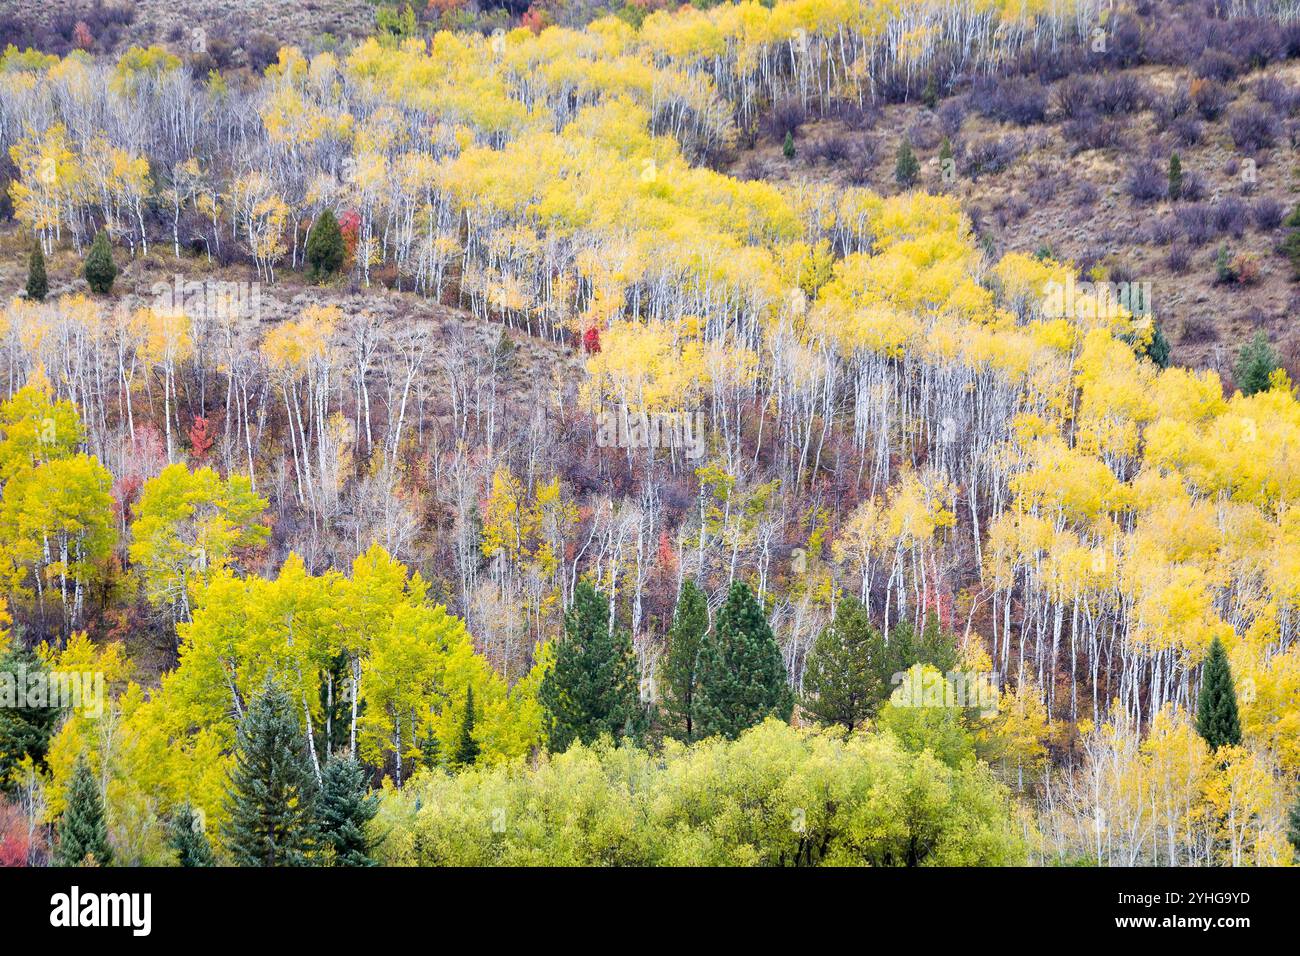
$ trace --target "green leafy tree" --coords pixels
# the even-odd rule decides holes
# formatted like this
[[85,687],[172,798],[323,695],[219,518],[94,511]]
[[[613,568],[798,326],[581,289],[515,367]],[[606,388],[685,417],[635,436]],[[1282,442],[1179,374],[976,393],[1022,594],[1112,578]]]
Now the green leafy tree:
[[871,626],[865,607],[855,597],[847,596],[839,602],[834,619],[821,631],[808,655],[803,676],[803,710],[821,724],[841,724],[851,731],[871,716],[888,693],[887,650],[881,633]]
[[574,600],[565,615],[564,634],[557,644],[554,663],[542,680],[539,697],[548,715],[550,744],[554,751],[563,751],[576,741],[589,745],[603,733],[616,737],[640,734],[643,710],[638,699],[638,672],[630,636],[626,630],[611,625],[607,598],[586,581],[580,581],[575,588]]
[[1261,330],[1239,351],[1234,373],[1237,386],[1243,395],[1251,395],[1269,388],[1271,374],[1279,368],[1278,355]]
[[905,188],[912,186],[915,182],[919,172],[919,163],[909,142],[905,138],[900,144],[897,152],[895,170],[895,177],[897,184]]
[[663,673],[664,684],[663,707],[666,725],[671,734],[685,741],[696,739],[696,714],[698,686],[698,661],[701,644],[709,626],[707,603],[704,593],[694,581],[686,580],[683,584],[668,634],[667,648]]
[[100,295],[106,295],[110,292],[118,271],[112,257],[111,245],[106,231],[100,230],[93,241],[83,267],[83,274],[93,293]]
[[929,686],[943,687],[946,679],[942,673],[924,664],[918,664],[910,671],[888,701],[880,708],[877,721],[878,729],[892,733],[904,748],[915,753],[927,752],[948,766],[958,768],[975,756],[974,741],[964,724],[962,707],[949,706],[944,689],[939,692],[944,696],[938,700],[928,700],[924,690],[918,695],[917,690]]
[[1235,690],[1226,651],[1217,636],[1212,643],[1204,666],[1197,713],[1197,730],[1213,750],[1226,745],[1239,745],[1242,739]]
[[475,719],[473,689],[469,687],[466,694],[465,714],[453,759],[454,767],[461,768],[472,766],[476,762],[480,754],[480,746],[474,737],[474,729]]
[[54,861],[57,866],[111,865],[113,856],[109,842],[103,803],[92,771],[84,756],[79,756],[69,788],[67,803],[58,827],[58,841],[54,854]]
[[315,844],[314,807],[317,788],[305,751],[304,740],[293,705],[285,691],[268,681],[262,693],[254,699],[238,728],[234,764],[226,798],[229,819],[226,830],[226,843],[236,863],[242,866],[295,866],[308,864]]
[[793,712],[793,694],[787,681],[782,655],[763,611],[748,585],[738,581],[732,584],[726,600],[718,612],[714,627],[703,638],[699,658],[699,699],[698,718],[701,736],[721,735],[731,739],[771,715],[788,722]]
[[306,243],[306,259],[310,267],[310,274],[314,281],[324,281],[338,272],[343,265],[346,249],[342,233],[336,218],[331,210],[325,209],[318,218]]
[[787,160],[793,160],[796,154],[796,149],[792,131],[787,131],[783,143],[783,154]]
[[211,845],[203,829],[201,821],[191,805],[187,802],[173,815],[168,828],[168,845],[175,852],[178,867],[211,867],[216,865]]
[[44,301],[48,293],[48,285],[44,255],[39,241],[33,246],[29,261],[29,269],[26,287],[26,297],[33,301]]
[[260,521],[269,501],[254,492],[249,478],[234,473],[225,478],[207,466],[193,471],[178,462],[168,466],[144,484],[132,523],[129,556],[144,584],[145,593],[151,604],[165,612],[172,622],[187,621],[191,615],[192,592],[221,570],[237,566],[240,556],[262,545],[269,536],[269,526]]
[[369,793],[363,769],[357,761],[348,757],[338,756],[328,762],[323,771],[321,788],[316,810],[321,844],[331,850],[332,863],[336,866],[362,867],[374,865],[373,853],[374,845],[367,828],[379,809],[379,795]]

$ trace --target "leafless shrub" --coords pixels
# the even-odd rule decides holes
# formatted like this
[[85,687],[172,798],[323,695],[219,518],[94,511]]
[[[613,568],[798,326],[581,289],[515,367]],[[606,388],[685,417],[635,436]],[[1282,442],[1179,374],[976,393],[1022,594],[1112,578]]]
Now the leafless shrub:
[[1273,146],[1277,135],[1277,124],[1268,111],[1258,104],[1249,104],[1233,110],[1229,116],[1228,125],[1235,145],[1241,150],[1252,152]]
[[1168,181],[1167,176],[1152,163],[1140,163],[1130,168],[1125,183],[1125,190],[1134,201],[1145,204],[1153,203],[1166,197]]
[[1270,197],[1262,197],[1253,204],[1251,212],[1257,228],[1266,232],[1274,230],[1281,224],[1285,211],[1281,203]]

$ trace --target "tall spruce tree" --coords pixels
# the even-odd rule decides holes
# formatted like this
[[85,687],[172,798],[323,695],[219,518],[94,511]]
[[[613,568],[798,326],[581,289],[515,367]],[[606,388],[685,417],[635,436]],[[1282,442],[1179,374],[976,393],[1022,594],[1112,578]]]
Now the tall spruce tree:
[[732,584],[725,602],[719,610],[714,626],[703,638],[699,658],[698,722],[701,736],[721,735],[732,739],[771,715],[788,722],[792,714],[794,701],[780,650],[763,611],[748,585],[738,581]]
[[908,620],[899,620],[889,631],[887,641],[888,670],[887,680],[891,680],[892,676],[906,671],[915,664],[919,662],[920,654],[919,644],[914,625]]
[[1242,738],[1234,686],[1226,651],[1221,641],[1216,637],[1212,643],[1204,666],[1197,715],[1197,730],[1214,751],[1223,746],[1240,744]]
[[1234,377],[1237,387],[1243,394],[1248,396],[1269,389],[1272,373],[1280,367],[1279,357],[1263,330],[1259,332],[1239,350],[1234,370]]
[[473,690],[471,686],[466,693],[465,715],[462,724],[453,759],[454,766],[459,769],[471,766],[476,762],[480,754],[480,746],[474,737],[474,729],[475,719]]
[[900,143],[896,156],[895,178],[898,185],[906,188],[912,186],[916,181],[919,171],[919,163],[909,141],[905,139]]
[[261,694],[255,698],[238,727],[234,766],[228,787],[226,802],[229,819],[225,832],[226,843],[237,865],[244,866],[297,866],[309,864],[315,841],[314,809],[317,787],[306,752],[301,728],[289,697],[281,688],[269,682]]
[[631,730],[634,736],[639,733],[644,723],[638,692],[638,671],[630,636],[626,630],[611,625],[607,598],[587,582],[581,581],[576,585],[573,603],[565,614],[564,633],[556,648],[554,664],[544,677],[538,694],[548,715],[551,750],[564,751],[577,740],[588,745],[605,732],[617,739]]
[[373,856],[373,842],[368,832],[368,825],[378,812],[379,796],[369,792],[363,770],[359,763],[350,757],[336,756],[328,762],[323,771],[320,795],[316,805],[319,836],[322,845],[332,850],[331,859],[334,866],[363,867],[376,865]]
[[327,208],[321,213],[312,229],[306,244],[305,255],[310,268],[311,278],[315,281],[322,281],[329,278],[339,271],[344,261],[346,249],[340,226],[332,211]]
[[1298,856],[1300,856],[1300,797],[1290,811],[1288,822],[1288,839],[1295,850]]
[[110,865],[114,857],[109,842],[103,805],[94,776],[84,756],[78,756],[67,798],[67,804],[58,826],[58,841],[54,854],[54,861],[57,866]]
[[187,802],[178,809],[171,819],[168,829],[168,845],[176,854],[178,867],[212,867],[216,865],[211,845],[192,806]]
[[110,292],[118,271],[112,257],[111,247],[106,230],[100,230],[93,241],[83,267],[83,274],[92,292],[99,295],[106,295]]
[[872,715],[888,695],[888,654],[883,636],[870,623],[865,607],[854,597],[846,596],[839,602],[834,619],[822,629],[809,652],[803,676],[803,709],[817,722],[825,724],[841,724],[851,731]]
[[667,649],[663,673],[664,684],[663,703],[664,720],[669,733],[683,741],[691,741],[698,737],[695,716],[698,687],[698,662],[700,646],[709,626],[707,602],[705,595],[695,582],[688,579],[683,584],[668,634]]
[[48,285],[44,255],[40,242],[36,242],[33,246],[29,261],[29,269],[26,286],[26,296],[29,301],[44,301],[48,293]]
[[51,686],[45,679],[33,679],[33,675],[44,675],[47,669],[41,658],[18,641],[13,641],[7,650],[0,653],[0,790],[5,789],[15,767],[26,757],[30,757],[37,767],[44,767],[50,740],[56,729],[61,715],[60,707],[50,706],[49,700],[25,693],[20,699],[16,689],[31,687],[42,688]]

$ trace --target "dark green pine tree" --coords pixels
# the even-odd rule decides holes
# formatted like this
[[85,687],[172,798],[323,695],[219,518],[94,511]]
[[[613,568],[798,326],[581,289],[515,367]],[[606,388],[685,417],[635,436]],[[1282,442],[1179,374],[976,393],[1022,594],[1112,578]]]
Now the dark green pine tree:
[[1138,353],[1140,357],[1146,357],[1159,368],[1167,368],[1169,364],[1171,349],[1170,343],[1159,323],[1153,321],[1152,338]]
[[316,810],[320,842],[332,850],[332,861],[335,866],[363,867],[376,865],[372,855],[374,843],[368,832],[368,825],[378,812],[378,795],[369,793],[363,768],[351,757],[337,756],[329,761],[323,770],[321,789]]
[[32,681],[32,675],[45,673],[46,668],[39,656],[23,646],[18,640],[14,640],[9,650],[0,655],[0,790],[10,778],[12,770],[27,756],[39,767],[44,767],[51,737],[57,727],[61,712],[59,708],[47,705],[48,701],[33,698],[25,694],[20,699],[15,692],[12,700],[8,691],[31,686],[50,686],[45,681]]
[[1271,375],[1279,366],[1278,356],[1264,332],[1260,331],[1240,349],[1234,370],[1234,376],[1238,389],[1245,395],[1251,395],[1268,389]]
[[1214,751],[1223,746],[1240,744],[1242,738],[1234,686],[1226,651],[1221,641],[1216,637],[1212,643],[1204,666],[1197,715],[1197,730]]
[[333,276],[343,265],[346,249],[342,233],[336,218],[331,210],[325,209],[317,219],[306,244],[305,255],[310,268],[311,278],[315,281],[323,281]]
[[564,633],[556,648],[554,664],[542,681],[539,696],[550,721],[550,747],[557,752],[565,750],[576,741],[589,745],[604,732],[617,739],[631,729],[634,737],[644,728],[644,712],[638,697],[638,671],[630,636],[627,631],[616,626],[611,629],[607,598],[584,580],[576,585],[573,603],[565,614]]
[[314,847],[314,804],[318,789],[306,754],[302,732],[289,697],[281,688],[269,682],[263,692],[253,701],[238,728],[234,766],[227,790],[226,804],[229,818],[225,833],[226,841],[237,866],[295,866],[308,864]]
[[664,668],[663,711],[667,730],[674,737],[688,742],[698,737],[695,717],[696,701],[698,690],[698,661],[700,646],[709,626],[707,600],[702,590],[690,579],[683,583],[668,634],[667,647]]
[[40,242],[36,242],[33,247],[29,260],[29,269],[26,287],[26,297],[33,301],[44,301],[48,293],[48,285],[44,255]]
[[914,625],[910,621],[899,620],[889,632],[887,642],[888,661],[887,668],[887,681],[891,681],[891,690],[893,675],[903,673],[920,661],[920,648]]
[[897,184],[905,188],[914,185],[919,171],[919,163],[909,141],[905,139],[900,144],[896,156],[895,177]]
[[871,625],[864,605],[853,596],[845,596],[838,604],[834,618],[818,635],[806,660],[803,678],[803,710],[821,724],[841,724],[851,731],[872,715],[888,694],[887,651],[883,636]]
[[211,845],[192,806],[187,801],[172,817],[168,830],[168,845],[176,854],[178,867],[212,867],[216,865]]
[[321,671],[319,679],[319,700],[323,718],[316,727],[317,735],[316,752],[331,755],[349,743],[350,714],[350,702],[351,658],[346,650],[340,650]]
[[93,293],[105,296],[110,292],[118,271],[113,260],[110,243],[106,231],[100,230],[93,241],[83,267],[83,274]]
[[473,691],[471,686],[466,693],[465,715],[462,724],[453,759],[453,764],[458,770],[475,764],[480,754],[481,749],[473,734],[475,721]]
[[67,798],[67,805],[62,815],[58,829],[58,841],[54,854],[54,864],[60,866],[111,865],[113,857],[109,842],[103,805],[97,784],[85,756],[80,756],[76,763]]
[[1288,840],[1296,851],[1297,855],[1300,855],[1300,798],[1292,808],[1289,815],[1289,819]]
[[748,585],[738,581],[732,584],[726,600],[719,610],[714,626],[703,638],[699,658],[698,724],[700,736],[721,735],[732,739],[771,715],[788,722],[792,714],[794,701],[780,650],[762,609]]

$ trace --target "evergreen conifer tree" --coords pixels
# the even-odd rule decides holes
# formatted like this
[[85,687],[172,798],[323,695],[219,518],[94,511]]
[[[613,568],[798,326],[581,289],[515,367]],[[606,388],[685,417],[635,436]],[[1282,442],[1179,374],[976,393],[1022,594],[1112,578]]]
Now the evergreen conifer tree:
[[168,829],[168,844],[177,856],[177,865],[181,867],[211,867],[216,865],[210,843],[192,806],[187,802],[173,816]]
[[308,864],[314,845],[314,804],[318,789],[306,754],[303,735],[289,697],[281,688],[269,682],[263,692],[255,698],[238,727],[234,766],[227,791],[228,822],[225,842],[238,866],[295,866]]
[[1300,798],[1297,801],[1290,811],[1288,822],[1288,839],[1295,850],[1298,856],[1300,856]]
[[1241,743],[1241,732],[1234,686],[1226,651],[1217,636],[1212,643],[1204,666],[1197,713],[1197,730],[1214,751],[1225,745],[1236,745]]
[[896,182],[903,187],[910,187],[915,183],[919,170],[919,163],[915,156],[910,142],[905,139],[900,144],[896,157],[895,176]]
[[865,607],[854,597],[846,596],[839,602],[834,619],[821,630],[808,656],[803,677],[803,708],[814,720],[824,724],[841,724],[851,731],[869,717],[888,696],[887,653],[882,635],[870,624]]
[[732,739],[771,715],[788,722],[793,712],[793,694],[788,683],[781,653],[762,608],[747,584],[737,581],[732,584],[727,598],[718,613],[714,626],[703,638],[699,658],[698,722],[701,736],[721,735]]
[[1234,375],[1238,389],[1245,395],[1251,395],[1269,388],[1271,375],[1279,366],[1277,354],[1269,342],[1267,337],[1262,331],[1256,333],[1252,340],[1241,348],[1234,371]]
[[466,693],[465,714],[453,759],[454,765],[458,768],[472,766],[477,760],[480,754],[480,746],[473,736],[475,719],[473,690],[471,686]]
[[103,805],[97,783],[85,757],[79,756],[76,763],[67,798],[67,804],[58,826],[58,841],[54,854],[54,861],[57,866],[111,865],[113,857],[109,841]]
[[378,811],[378,795],[369,793],[363,769],[357,761],[347,756],[336,756],[327,763],[322,773],[321,789],[316,808],[319,836],[322,845],[332,850],[332,861],[335,866],[363,867],[374,865],[372,840],[366,829]]
[[[62,711],[46,701],[37,700],[25,695],[23,700],[6,701],[4,693],[0,692],[0,771],[0,789],[11,777],[11,773],[25,757],[30,757],[37,767],[44,767],[51,737],[56,730]],[[34,675],[44,675],[47,669],[39,656],[15,640],[0,657],[0,688],[30,685]],[[50,686],[42,681],[39,686]],[[20,702],[25,706],[12,706]]]
[[315,281],[322,281],[329,278],[339,271],[343,264],[346,252],[346,248],[340,227],[336,218],[331,210],[325,209],[317,219],[306,244],[305,255],[310,268],[311,278]]
[[1180,198],[1183,181],[1183,174],[1180,156],[1176,152],[1171,154],[1168,171],[1168,194],[1170,199],[1175,200]]
[[608,599],[584,580],[575,587],[574,601],[565,615],[564,634],[556,646],[554,664],[543,680],[538,694],[550,721],[550,744],[553,751],[564,751],[576,740],[588,745],[605,732],[617,738],[632,728],[634,735],[640,732],[644,722],[639,697],[638,674],[630,636],[625,629],[610,626]]
[[113,260],[110,242],[106,230],[97,233],[84,263],[83,274],[92,292],[99,295],[106,295],[110,292],[118,271]]
[[38,241],[33,247],[29,260],[29,269],[26,287],[26,297],[32,301],[44,301],[48,293],[48,284],[46,272],[45,261],[41,245]]
[[698,660],[701,642],[709,627],[707,603],[704,592],[689,578],[683,584],[668,634],[667,648],[663,672],[665,721],[671,735],[689,742],[697,737],[695,716],[698,688]]

